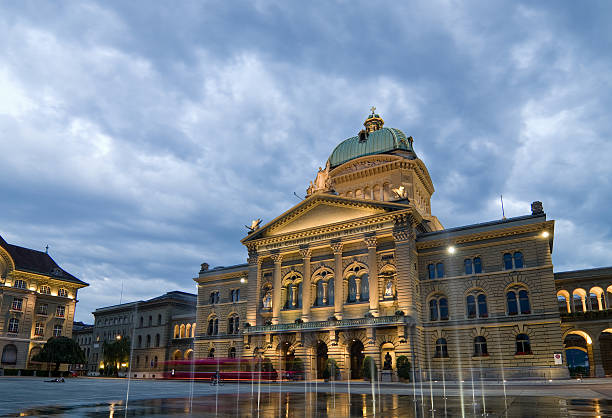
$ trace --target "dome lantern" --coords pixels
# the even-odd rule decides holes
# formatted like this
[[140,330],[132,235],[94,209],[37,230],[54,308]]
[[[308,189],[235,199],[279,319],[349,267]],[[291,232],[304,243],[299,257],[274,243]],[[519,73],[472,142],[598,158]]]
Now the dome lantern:
[[371,113],[367,118],[364,123],[366,129],[366,133],[368,134],[375,131],[382,129],[384,125],[384,121],[379,115],[375,113],[376,107],[372,106]]

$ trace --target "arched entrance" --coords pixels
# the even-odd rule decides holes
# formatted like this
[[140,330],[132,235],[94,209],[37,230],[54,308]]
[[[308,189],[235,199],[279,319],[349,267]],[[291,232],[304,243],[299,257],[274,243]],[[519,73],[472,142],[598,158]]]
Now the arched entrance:
[[11,365],[15,365],[16,364],[17,356],[17,347],[13,344],[7,344],[3,349],[1,359],[1,364]]
[[565,353],[570,376],[575,377],[590,376],[590,366],[589,361],[587,339],[582,335],[574,333],[567,335],[564,340]]
[[350,369],[351,373],[350,375],[352,379],[359,379],[363,378],[363,373],[362,373],[364,357],[363,351],[364,349],[363,343],[359,340],[353,340],[353,341],[350,347]]
[[328,350],[327,346],[323,341],[319,341],[317,345],[317,378],[322,378],[323,374],[323,371],[325,368],[328,357]]
[[600,334],[599,339],[600,349],[602,364],[605,376],[612,375],[612,329],[606,329]]

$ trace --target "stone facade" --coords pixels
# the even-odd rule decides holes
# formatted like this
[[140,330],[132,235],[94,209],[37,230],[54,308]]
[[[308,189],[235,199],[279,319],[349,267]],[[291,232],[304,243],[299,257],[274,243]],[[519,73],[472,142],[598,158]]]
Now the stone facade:
[[[554,356],[565,351],[563,339],[568,327],[562,320],[557,297],[558,285],[551,260],[555,222],[547,219],[540,202],[534,202],[530,215],[445,230],[432,213],[430,199],[435,189],[424,163],[414,154],[411,137],[407,139],[400,130],[388,130],[376,136],[371,133],[382,129],[382,118],[373,113],[364,124],[368,129],[341,143],[310,185],[306,199],[260,228],[257,220],[242,243],[248,250],[247,264],[210,269],[204,263],[198,277],[198,303],[195,348],[197,357],[228,357],[230,353],[246,357],[269,357],[277,370],[285,370],[294,358],[302,358],[308,377],[320,377],[327,358],[335,359],[344,378],[360,377],[364,356],[372,357],[381,369],[389,352],[393,370],[397,356],[406,355],[412,364],[415,378],[460,379],[473,375],[488,378],[536,377],[554,379],[568,376],[567,364],[558,364]],[[608,299],[599,293],[598,307],[608,307]],[[230,318],[239,318],[239,329],[230,325]],[[240,300],[232,299],[236,289],[240,289]]]
[[38,353],[46,341],[53,336],[62,336],[71,337],[73,321],[76,307],[78,290],[88,284],[78,279],[59,267],[47,253],[33,250],[9,244],[0,236],[0,369],[40,369],[47,366],[32,361],[32,357]]
[[[193,331],[196,321],[196,294],[174,291],[151,299],[100,308],[93,312],[95,319],[93,330],[93,342],[88,361],[91,365],[88,371],[89,375],[99,375],[103,366],[103,343],[129,337],[133,348],[131,367],[132,377],[143,378],[161,378],[166,370],[165,362],[177,358],[190,358],[193,354]],[[129,361],[119,372],[124,376],[130,369]]]

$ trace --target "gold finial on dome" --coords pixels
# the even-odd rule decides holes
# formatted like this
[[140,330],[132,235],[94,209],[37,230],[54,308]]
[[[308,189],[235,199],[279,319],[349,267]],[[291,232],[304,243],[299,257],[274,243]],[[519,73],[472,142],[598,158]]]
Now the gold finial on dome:
[[379,115],[375,113],[377,107],[373,106],[371,108],[371,113],[368,117],[364,123],[364,125],[368,134],[374,131],[382,129],[383,125],[384,125],[384,121]]

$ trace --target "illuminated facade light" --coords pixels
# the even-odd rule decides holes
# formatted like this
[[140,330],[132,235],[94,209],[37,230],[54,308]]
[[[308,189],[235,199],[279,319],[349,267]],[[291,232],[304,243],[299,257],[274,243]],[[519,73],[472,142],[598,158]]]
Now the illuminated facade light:
[[447,250],[449,254],[454,254],[455,252],[455,247],[453,246],[449,246]]

